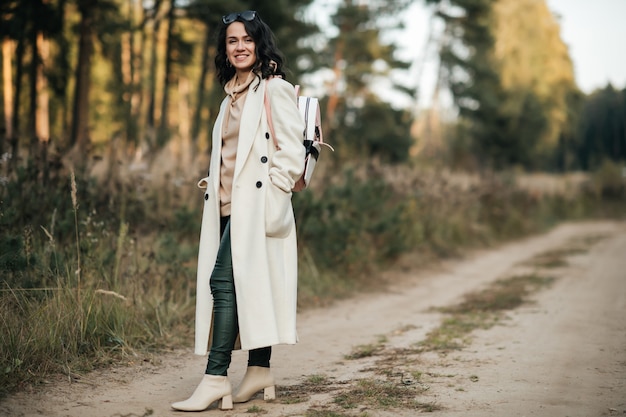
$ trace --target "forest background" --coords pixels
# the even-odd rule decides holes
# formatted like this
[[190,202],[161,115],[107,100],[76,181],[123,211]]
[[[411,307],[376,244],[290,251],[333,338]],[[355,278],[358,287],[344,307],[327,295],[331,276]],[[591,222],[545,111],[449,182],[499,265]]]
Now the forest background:
[[[72,377],[140,351],[155,351],[188,345],[193,326],[195,274],[203,194],[194,185],[207,172],[211,127],[224,93],[214,77],[215,36],[222,15],[235,10],[256,9],[274,30],[290,68],[287,79],[322,98],[325,138],[337,151],[324,151],[311,189],[294,195],[300,258],[299,307],[319,307],[356,291],[381,288],[376,272],[384,268],[424,265],[442,257],[456,256],[467,248],[489,245],[542,230],[560,221],[593,217],[622,217],[626,211],[626,91],[609,86],[587,95],[576,86],[569,50],[561,39],[559,24],[543,0],[423,0],[444,30],[428,39],[440,53],[436,85],[428,109],[401,108],[378,97],[375,86],[384,83],[396,95],[416,104],[421,93],[411,80],[391,76],[397,71],[424,64],[402,61],[385,34],[398,29],[399,17],[413,1],[341,1],[330,19],[334,30],[322,32],[310,15],[312,1],[120,0],[7,0],[0,4],[0,36],[2,40],[2,127],[0,147],[0,396],[60,372]],[[453,96],[455,112],[442,111],[438,103],[444,88]]]

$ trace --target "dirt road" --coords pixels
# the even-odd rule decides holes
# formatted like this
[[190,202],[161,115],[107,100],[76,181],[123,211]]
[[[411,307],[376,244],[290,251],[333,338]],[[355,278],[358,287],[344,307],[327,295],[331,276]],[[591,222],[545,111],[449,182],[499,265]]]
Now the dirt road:
[[[71,383],[64,381],[44,387],[41,391],[16,394],[0,403],[0,416],[61,416],[80,417],[213,415],[223,417],[246,416],[297,416],[318,417],[413,416],[429,410],[441,417],[503,416],[588,417],[626,414],[626,223],[596,222],[562,225],[548,233],[473,254],[462,260],[447,261],[435,270],[395,272],[386,278],[398,283],[384,293],[362,295],[329,308],[304,312],[299,318],[299,345],[275,347],[272,366],[279,385],[277,401],[268,404],[257,398],[230,411],[210,409],[201,414],[174,412],[168,404],[186,398],[194,389],[202,375],[206,359],[181,350],[158,358],[140,358],[131,366],[87,376]],[[554,283],[532,294],[532,302],[506,312],[506,317],[498,325],[469,333],[464,347],[458,350],[424,351],[415,348],[432,331],[440,327],[447,315],[433,308],[458,305],[466,294],[488,287],[497,281],[529,269],[554,277]],[[245,371],[245,352],[235,352],[230,373],[235,387]],[[567,262],[550,266],[538,266],[538,256],[559,251]],[[410,393],[411,401],[383,402],[369,398],[389,394],[391,388],[399,396]],[[345,359],[348,355],[366,347],[373,351],[356,359]],[[584,250],[562,251],[574,242],[585,242]],[[375,385],[388,391],[366,391]]]

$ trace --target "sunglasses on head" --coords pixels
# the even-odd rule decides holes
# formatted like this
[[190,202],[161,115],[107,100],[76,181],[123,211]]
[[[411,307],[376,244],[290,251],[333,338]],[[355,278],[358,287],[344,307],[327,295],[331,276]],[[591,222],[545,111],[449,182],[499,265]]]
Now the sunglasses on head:
[[246,21],[251,21],[255,19],[256,15],[256,11],[249,10],[247,11],[236,13],[231,13],[222,17],[222,20],[225,25],[227,25],[241,18]]

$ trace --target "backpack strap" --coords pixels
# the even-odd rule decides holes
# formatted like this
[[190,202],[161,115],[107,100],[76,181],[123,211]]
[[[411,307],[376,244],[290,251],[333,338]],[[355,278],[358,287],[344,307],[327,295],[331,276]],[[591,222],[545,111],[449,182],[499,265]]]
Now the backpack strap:
[[271,108],[267,92],[267,83],[265,87],[264,98],[264,105],[266,113],[267,120],[271,135],[275,145],[276,150],[280,150],[280,148],[277,142],[275,131],[273,125],[271,112]]

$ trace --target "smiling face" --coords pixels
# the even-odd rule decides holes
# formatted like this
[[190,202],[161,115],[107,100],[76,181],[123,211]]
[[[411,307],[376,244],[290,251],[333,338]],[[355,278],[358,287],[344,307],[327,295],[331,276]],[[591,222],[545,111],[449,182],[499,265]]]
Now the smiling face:
[[245,80],[252,69],[256,61],[256,45],[253,39],[248,35],[242,22],[237,21],[230,24],[226,30],[226,55],[227,59],[235,69],[240,80]]

